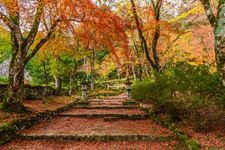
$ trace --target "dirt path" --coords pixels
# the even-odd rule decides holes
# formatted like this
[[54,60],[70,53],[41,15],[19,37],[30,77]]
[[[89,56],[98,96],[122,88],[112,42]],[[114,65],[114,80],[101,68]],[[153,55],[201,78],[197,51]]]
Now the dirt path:
[[174,138],[171,131],[158,125],[147,117],[146,113],[137,107],[126,107],[121,104],[126,100],[125,95],[121,95],[117,96],[113,96],[102,99],[90,99],[91,105],[87,107],[83,107],[77,106],[61,114],[57,117],[50,120],[44,121],[36,125],[31,128],[20,133],[20,138],[11,142],[0,149],[4,150],[8,149],[19,150],[85,150],[118,150],[122,149],[153,150],[167,150],[174,149],[178,142]]

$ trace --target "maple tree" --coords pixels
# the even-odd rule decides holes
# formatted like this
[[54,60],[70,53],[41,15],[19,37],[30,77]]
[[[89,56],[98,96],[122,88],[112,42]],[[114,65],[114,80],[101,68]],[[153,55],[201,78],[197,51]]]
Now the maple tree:
[[[8,91],[3,104],[3,108],[7,111],[21,112],[25,109],[22,103],[22,101],[24,98],[23,84],[24,80],[24,68],[31,58],[33,58],[43,45],[45,45],[51,38],[54,32],[58,29],[70,29],[66,31],[69,34],[74,33],[74,26],[79,26],[79,22],[85,21],[86,22],[93,22],[102,33],[105,33],[111,30],[118,33],[117,40],[118,41],[122,39],[126,40],[125,34],[118,34],[123,32],[124,26],[121,19],[111,13],[101,9],[97,7],[94,3],[89,0],[80,1],[66,0],[61,1],[55,0],[39,0],[30,2],[26,1],[19,0],[5,1],[0,1],[1,10],[0,14],[0,18],[8,28],[11,32],[12,54],[10,67],[9,72],[9,78]],[[108,38],[105,41],[114,55],[116,56],[114,46],[109,38],[113,35],[108,34]],[[38,33],[42,33],[42,37],[37,41],[36,36],[37,38]],[[126,44],[123,45],[124,49],[127,49]]]
[[[78,13],[76,9],[81,9],[78,4],[74,3],[71,1],[59,1],[39,0],[30,2],[17,0],[8,1],[2,0],[4,1],[0,1],[0,5],[3,11],[0,12],[0,18],[9,29],[11,33],[12,53],[10,66],[9,73],[9,79],[8,90],[7,94],[4,99],[3,108],[7,111],[21,112],[25,110],[25,109],[21,101],[24,99],[23,83],[24,81],[24,70],[25,66],[29,61],[39,50],[51,37],[57,26],[61,22],[66,22],[69,20],[80,22],[84,18],[83,14]],[[37,34],[40,30],[40,26],[43,22],[48,29],[42,38],[36,43],[34,43]],[[25,26],[21,25],[25,23]],[[70,13],[66,12],[70,11]],[[44,22],[41,20],[45,20]],[[73,7],[70,6],[77,6]]]
[[[157,1],[152,0],[144,3],[138,3],[136,4],[134,0],[130,0],[131,5],[132,7],[132,11],[133,17],[135,21],[136,27],[140,41],[140,47],[145,54],[147,60],[149,64],[153,69],[153,70],[157,72],[161,72],[165,63],[165,54],[181,36],[181,35],[185,34],[185,30],[181,28],[181,24],[176,18],[178,17],[174,14],[177,10],[173,9],[170,13],[169,9],[171,9],[170,5],[172,5],[170,1],[156,0]],[[137,51],[137,41],[134,35],[132,35],[132,39]],[[178,11],[181,15],[183,13]],[[169,21],[173,19],[175,21]]]

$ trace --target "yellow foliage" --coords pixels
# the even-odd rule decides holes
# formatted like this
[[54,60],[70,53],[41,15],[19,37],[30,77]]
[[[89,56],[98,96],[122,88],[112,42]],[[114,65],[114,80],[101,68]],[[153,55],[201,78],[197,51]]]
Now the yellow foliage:
[[204,13],[204,9],[200,3],[196,3],[196,5],[190,10],[184,13],[183,13],[180,15],[168,21],[171,23],[179,21],[186,18],[191,15],[197,14],[201,14]]

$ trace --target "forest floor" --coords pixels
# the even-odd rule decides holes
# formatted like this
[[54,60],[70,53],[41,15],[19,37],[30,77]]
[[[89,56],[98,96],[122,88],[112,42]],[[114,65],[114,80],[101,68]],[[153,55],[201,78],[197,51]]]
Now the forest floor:
[[21,114],[11,113],[0,111],[0,126],[4,125],[5,124],[9,124],[16,121],[20,119],[24,119],[29,118],[36,115],[37,114],[43,112],[49,111],[53,111],[64,106],[70,104],[68,103],[72,103],[75,99],[74,97],[64,96],[55,96],[48,99],[47,99],[45,103],[43,103],[43,100],[27,100],[23,101],[23,104],[32,112],[28,114]]
[[[126,95],[122,94],[117,96],[110,96],[103,98],[92,98],[88,100],[91,102],[90,106],[76,106],[60,114],[56,117],[49,120],[45,120],[30,128],[19,132],[19,138],[1,147],[0,148],[2,150],[57,150],[108,150],[123,150],[127,149],[138,150],[162,150],[179,149],[177,150],[188,149],[178,141],[170,130],[159,125],[149,118],[147,112],[142,111],[139,106],[123,106],[123,102],[126,101]],[[204,150],[210,147],[218,148],[222,150],[225,146],[225,141],[223,138],[213,137],[217,135],[210,132],[210,136],[204,133],[199,133],[191,132],[188,126],[182,128],[189,133],[188,135],[199,140]],[[205,141],[206,137],[208,142]],[[41,109],[38,106],[37,109]]]

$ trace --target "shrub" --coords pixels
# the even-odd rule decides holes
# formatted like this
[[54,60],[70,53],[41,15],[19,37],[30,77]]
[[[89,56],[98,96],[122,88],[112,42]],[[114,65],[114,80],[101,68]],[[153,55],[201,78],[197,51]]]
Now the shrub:
[[208,66],[204,65],[195,66],[189,64],[185,62],[181,62],[174,64],[168,64],[161,74],[158,75],[154,81],[149,78],[142,81],[137,81],[133,84],[132,91],[132,97],[137,100],[147,100],[156,105],[156,111],[169,113],[173,119],[178,120],[181,116],[191,112],[195,112],[197,110],[205,107],[209,107],[213,105],[221,106],[221,104],[225,105],[225,99],[224,97],[225,89],[217,73],[211,73]]

